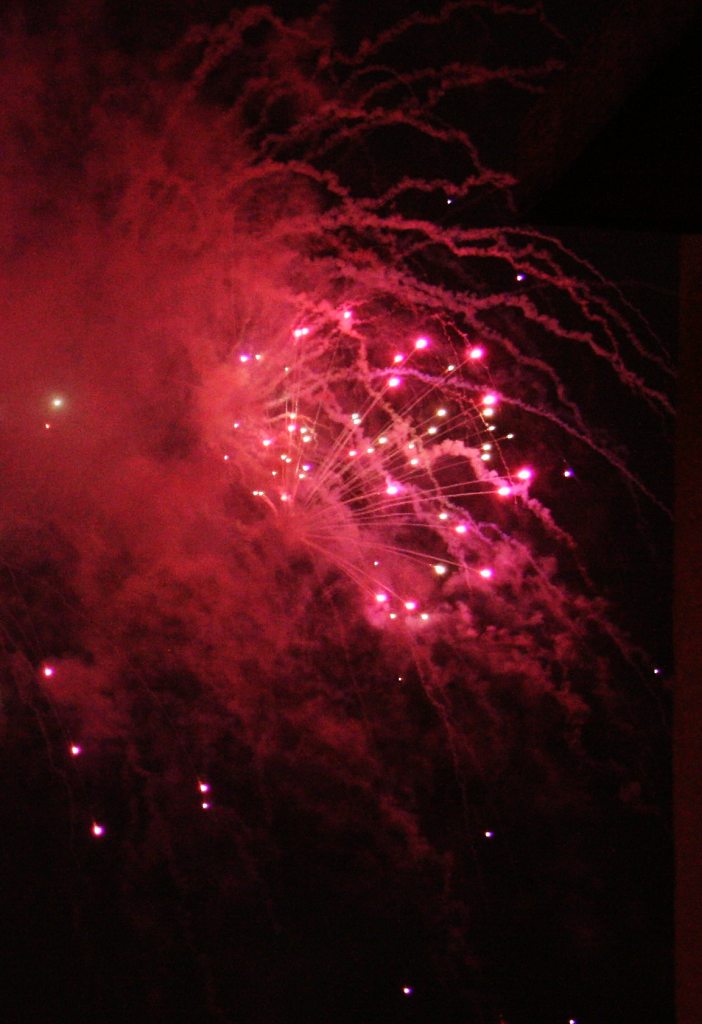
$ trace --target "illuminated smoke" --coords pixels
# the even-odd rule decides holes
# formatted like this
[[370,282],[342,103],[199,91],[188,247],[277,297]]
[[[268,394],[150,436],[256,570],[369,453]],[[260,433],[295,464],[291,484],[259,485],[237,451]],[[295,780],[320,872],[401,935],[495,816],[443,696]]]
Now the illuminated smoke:
[[[335,845],[358,841],[344,885],[365,906],[394,874],[422,907],[441,891],[440,909],[427,915],[427,935],[461,933],[461,956],[482,943],[467,936],[462,907],[476,882],[476,842],[497,836],[483,819],[501,805],[490,787],[523,790],[504,776],[527,763],[534,808],[578,804],[593,756],[582,736],[588,722],[616,702],[616,678],[646,661],[615,627],[587,572],[587,552],[549,506],[558,486],[591,502],[604,476],[606,495],[650,508],[662,503],[644,469],[612,438],[607,408],[636,409],[652,434],[670,416],[667,355],[612,286],[556,239],[526,228],[469,228],[471,207],[492,195],[507,210],[512,177],[486,163],[453,107],[475,89],[536,90],[556,65],[547,52],[528,67],[482,66],[452,56],[437,68],[434,49],[475,21],[468,5],[448,3],[439,14],[411,18],[343,48],[322,15],[286,24],[264,7],[239,11],[217,27],[191,29],[175,48],[138,60],[103,45],[97,21],[86,35],[72,20],[36,36],[15,28],[5,36],[4,272],[7,280],[0,449],[5,505],[2,546],[6,608],[4,660],[20,703],[42,722],[57,772],[67,779],[78,830],[126,852],[125,886],[143,933],[157,934],[140,865],[164,865],[185,900],[194,944],[206,946],[193,905],[201,812],[226,848],[227,872],[207,846],[232,903],[254,897],[285,930],[286,840],[323,875]],[[212,956],[204,973],[216,1003],[230,999]],[[494,15],[496,35],[528,17],[505,10]],[[443,778],[449,780],[440,820],[431,811]],[[349,880],[366,862],[373,859],[369,884]]]

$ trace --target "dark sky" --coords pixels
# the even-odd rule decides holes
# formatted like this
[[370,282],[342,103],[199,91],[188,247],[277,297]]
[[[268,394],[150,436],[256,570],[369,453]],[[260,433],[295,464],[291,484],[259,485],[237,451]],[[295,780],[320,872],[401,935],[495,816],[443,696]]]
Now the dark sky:
[[668,700],[670,656],[670,461],[676,282],[670,236],[521,224],[514,161],[523,119],[572,58],[588,28],[569,4],[548,10],[481,4],[384,5],[360,18],[347,6],[150,5],[16,5],[2,25],[2,257],[5,282],[0,371],[2,757],[3,955],[10,977],[7,1020],[274,1024],[399,1021],[492,1024],[658,1024],[672,1016]]

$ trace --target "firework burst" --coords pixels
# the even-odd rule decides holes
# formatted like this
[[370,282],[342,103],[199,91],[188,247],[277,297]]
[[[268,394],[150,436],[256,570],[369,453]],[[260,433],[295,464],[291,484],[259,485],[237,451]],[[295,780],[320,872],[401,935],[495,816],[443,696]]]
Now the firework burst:
[[[40,820],[73,863],[74,837],[107,863],[138,950],[163,946],[174,978],[195,948],[193,994],[186,996],[163,978],[143,983],[166,1015],[184,1002],[208,1019],[287,1020],[283,989],[305,997],[308,1021],[371,1019],[352,996],[364,971],[378,1019],[393,1020],[393,998],[416,1007],[433,984],[426,1020],[471,1007],[495,1020],[495,983],[481,979],[479,964],[490,962],[493,897],[485,880],[505,832],[527,836],[559,814],[590,823],[589,780],[602,775],[633,792],[642,769],[629,730],[649,667],[647,656],[618,629],[587,557],[602,541],[589,533],[590,514],[607,504],[628,509],[626,526],[650,523],[665,505],[642,451],[669,430],[671,365],[666,350],[617,289],[555,237],[525,227],[471,227],[475,209],[507,219],[513,178],[482,155],[490,133],[464,124],[469,97],[494,90],[520,110],[558,67],[553,32],[538,9],[458,2],[379,26],[364,39],[332,8],[289,22],[267,7],[238,9],[225,22],[192,27],[170,48],[138,57],[103,42],[97,15],[90,47],[68,11],[45,33],[9,32],[3,84],[8,145],[4,168],[7,305],[0,443],[6,504],[1,541],[7,750],[35,765],[60,814]],[[490,54],[529,25],[534,59],[513,64]],[[321,963],[330,969],[327,997],[308,998],[296,976]],[[251,981],[261,949],[273,949],[270,993]],[[613,428],[636,421],[638,442],[628,453]],[[81,988],[88,1018],[105,1017],[100,996]],[[101,986],[117,993],[120,983],[105,953]],[[611,732],[621,745],[610,763],[600,751]],[[82,939],[60,937],[83,965]],[[221,907],[251,930],[239,936]]]

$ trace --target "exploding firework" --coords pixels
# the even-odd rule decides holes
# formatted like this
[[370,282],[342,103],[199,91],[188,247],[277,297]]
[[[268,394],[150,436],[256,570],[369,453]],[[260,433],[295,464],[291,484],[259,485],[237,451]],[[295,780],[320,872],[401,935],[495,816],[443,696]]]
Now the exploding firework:
[[433,345],[424,335],[410,340],[406,353],[392,350],[380,340],[371,349],[351,309],[338,310],[336,324],[326,322],[293,328],[290,341],[265,352],[239,353],[239,366],[231,369],[233,406],[239,396],[254,392],[257,402],[243,401],[244,415],[230,423],[230,444],[223,457],[237,475],[257,483],[251,493],[277,521],[287,540],[307,549],[312,558],[337,567],[358,585],[372,610],[380,609],[388,619],[429,618],[428,608],[440,604],[440,592],[426,583],[433,578],[444,585],[454,576],[453,592],[493,578],[488,562],[494,550],[488,531],[472,514],[471,498],[491,494],[495,500],[524,496],[533,471],[526,466],[507,468],[501,446],[513,438],[496,433],[497,396],[484,386],[486,374],[476,369],[486,353],[479,345]]
[[[551,29],[534,9],[451,3],[378,27],[362,40],[335,10],[288,22],[263,6],[235,11],[225,23],[192,28],[169,49],[137,56],[104,44],[96,23],[91,49],[67,16],[44,34],[10,33],[5,87],[10,147],[6,170],[9,305],[1,447],[7,504],[2,541],[9,750],[45,768],[40,784],[59,793],[49,830],[74,828],[93,856],[114,857],[127,933],[161,945],[173,919],[183,942],[166,942],[171,969],[195,950],[191,996],[159,977],[138,984],[167,1012],[184,999],[206,1019],[287,1020],[282,989],[296,992],[311,1020],[365,1020],[370,999],[379,1019],[392,1020],[394,996],[438,1021],[442,1008],[493,1007],[501,982],[479,972],[493,958],[491,878],[505,820],[512,837],[561,813],[591,823],[587,785],[598,772],[636,793],[634,742],[612,724],[650,667],[600,595],[588,520],[605,500],[645,525],[664,506],[646,459],[625,451],[615,428],[635,416],[643,449],[668,429],[670,361],[662,345],[617,289],[555,237],[521,227],[473,228],[472,211],[506,212],[514,180],[481,157],[486,139],[463,123],[466,96],[493,88],[523,105],[557,67]],[[491,48],[527,25],[538,40],[531,63],[491,62]],[[313,1001],[295,976],[320,962],[332,979]],[[261,994],[254,965],[273,935],[271,992]],[[612,766],[601,751],[610,730],[623,745]],[[221,905],[248,922],[240,934],[219,910]],[[100,998],[85,988],[80,999],[104,1016]],[[103,966],[102,988],[118,990],[118,978]]]

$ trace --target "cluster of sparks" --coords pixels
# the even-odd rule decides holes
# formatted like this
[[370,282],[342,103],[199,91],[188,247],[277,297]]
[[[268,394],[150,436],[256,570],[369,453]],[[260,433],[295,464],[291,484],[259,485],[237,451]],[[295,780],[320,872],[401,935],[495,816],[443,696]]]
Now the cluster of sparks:
[[330,339],[324,325],[295,327],[287,347],[273,355],[276,363],[271,372],[267,353],[242,353],[238,360],[261,399],[262,419],[238,419],[232,423],[231,447],[222,455],[225,462],[239,465],[241,445],[259,455],[253,462],[261,483],[250,491],[281,523],[284,530],[348,574],[390,622],[402,617],[426,622],[441,596],[433,592],[422,597],[407,588],[414,568],[443,586],[457,573],[466,583],[493,581],[494,571],[488,561],[475,561],[481,546],[489,558],[489,541],[476,545],[481,525],[472,517],[470,500],[477,494],[492,495],[497,501],[524,497],[534,473],[528,465],[507,466],[504,449],[515,436],[499,429],[499,395],[489,389],[489,363],[484,346],[466,345],[460,350],[422,335],[391,355],[370,351],[350,309],[339,314],[337,336]]

